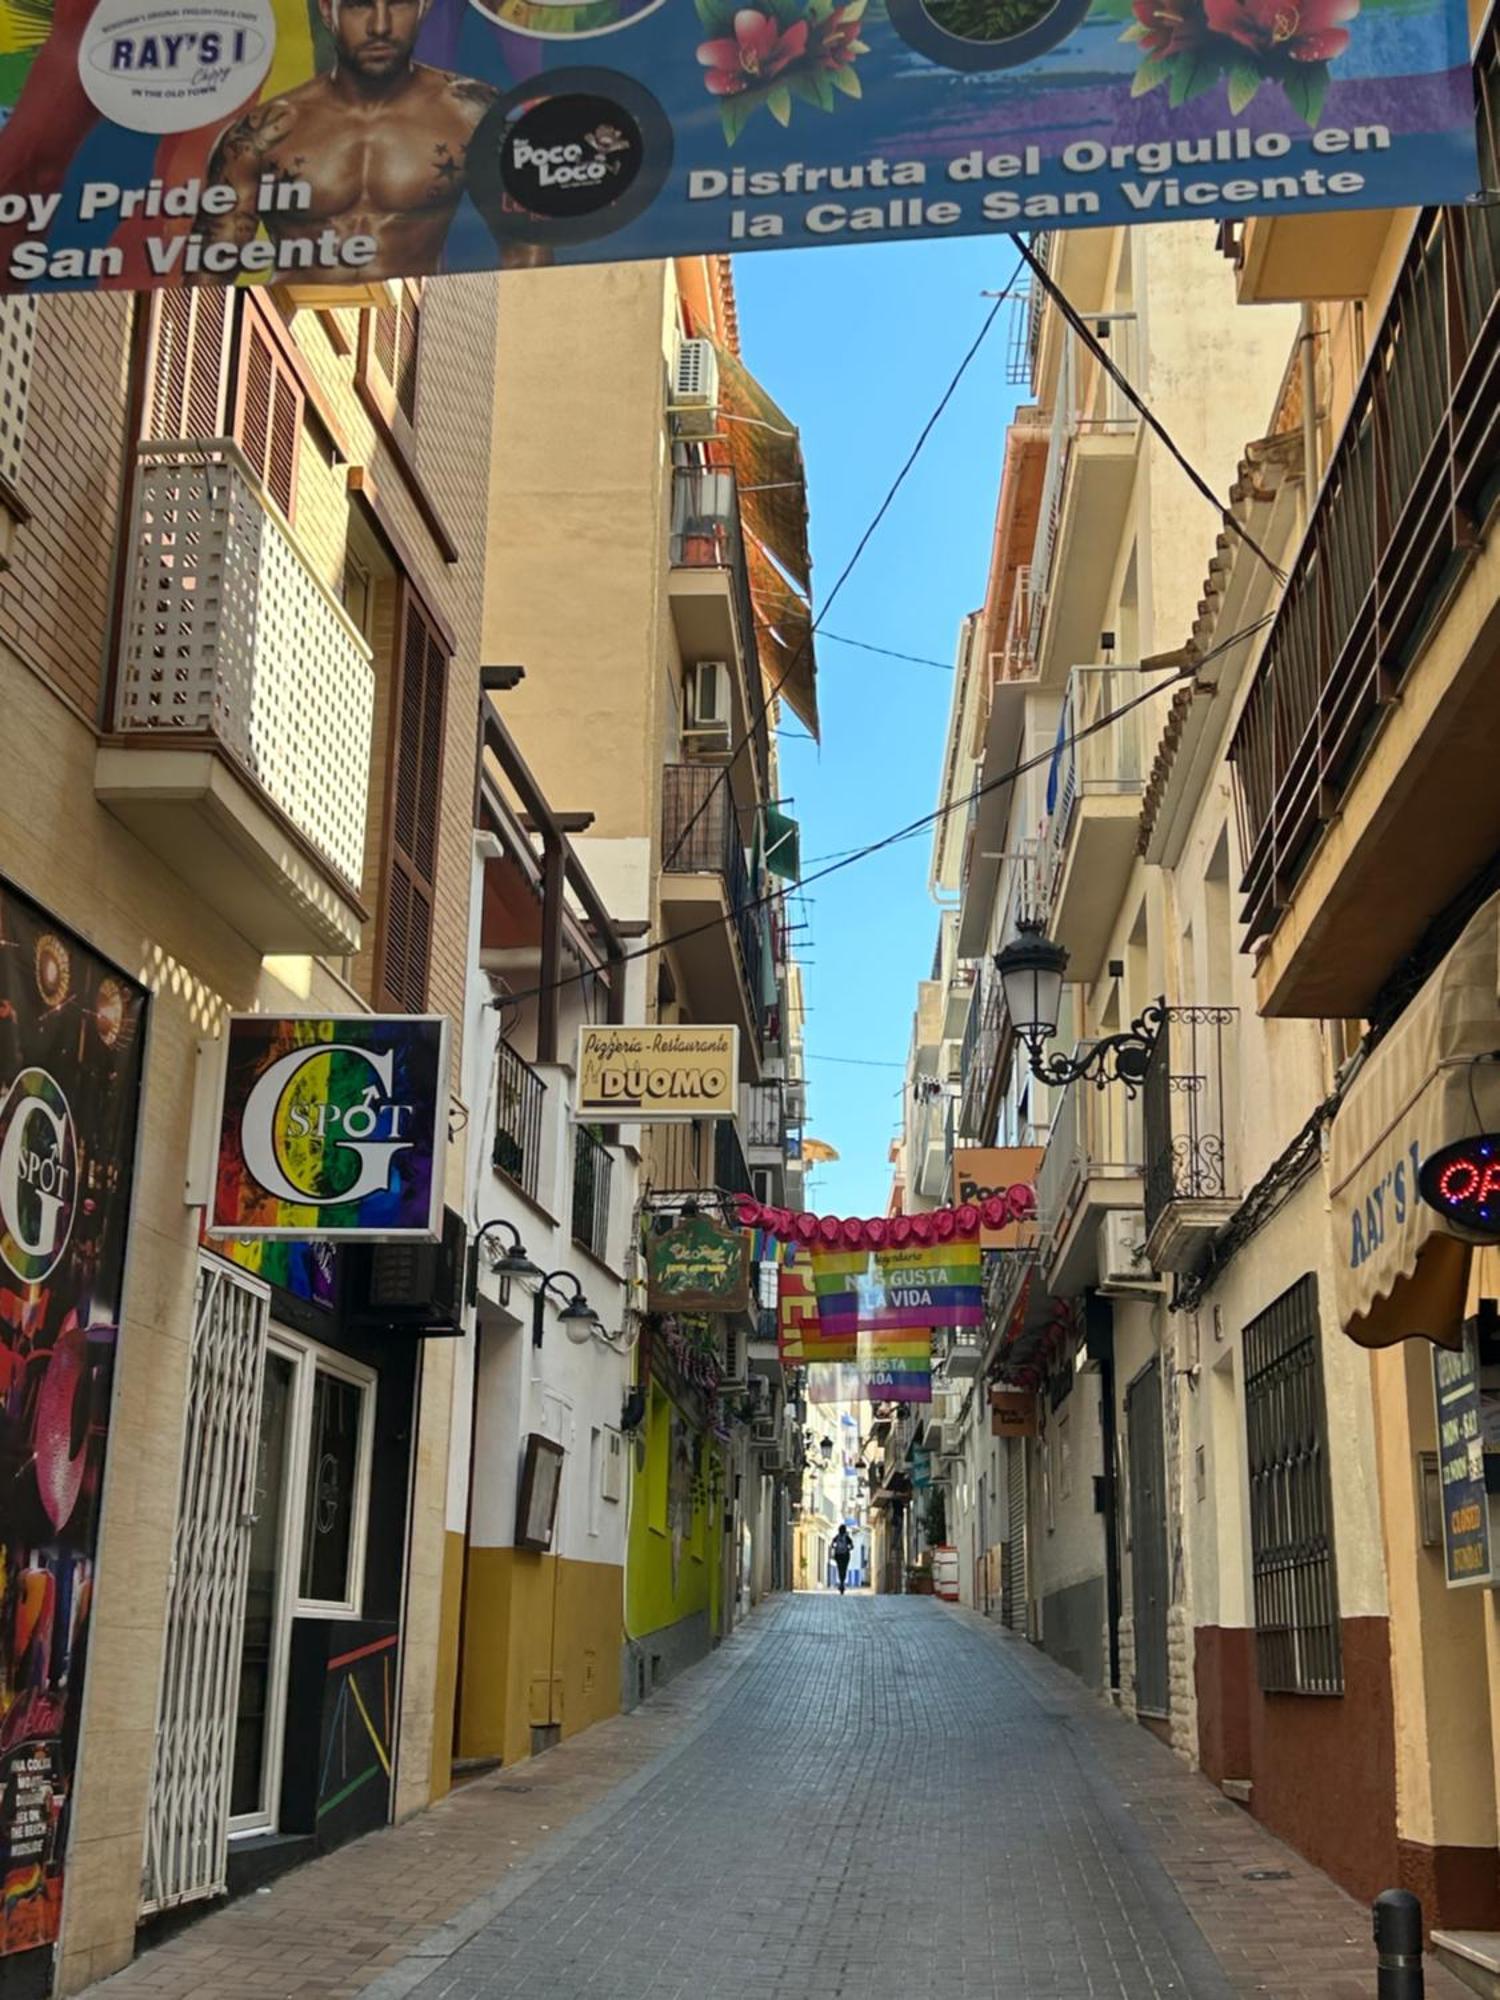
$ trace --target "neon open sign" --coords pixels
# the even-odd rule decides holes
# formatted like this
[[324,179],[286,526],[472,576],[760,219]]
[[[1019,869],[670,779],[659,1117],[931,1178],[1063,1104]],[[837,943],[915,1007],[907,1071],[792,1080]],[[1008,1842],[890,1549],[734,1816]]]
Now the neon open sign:
[[1430,1155],[1419,1170],[1419,1190],[1424,1201],[1457,1228],[1469,1234],[1500,1239],[1500,1134],[1482,1134],[1451,1144]]

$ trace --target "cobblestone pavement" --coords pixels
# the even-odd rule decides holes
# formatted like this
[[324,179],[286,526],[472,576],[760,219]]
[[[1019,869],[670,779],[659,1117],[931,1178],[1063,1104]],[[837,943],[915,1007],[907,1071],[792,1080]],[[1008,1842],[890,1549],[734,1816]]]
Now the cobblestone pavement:
[[[716,1655],[640,1711],[470,1787],[407,1825],[375,1835],[196,1925],[93,1991],[102,2000],[294,1996],[300,2000],[820,2000],[1137,2000],[1174,1994],[1205,2000],[1367,2000],[1375,1989],[1367,1913],[1192,1773],[1150,1735],[1099,1704],[1067,1673],[989,1623],[924,1599],[816,1596],[777,1599]],[[1463,1990],[1433,1969],[1428,2000],[1457,2000]]]

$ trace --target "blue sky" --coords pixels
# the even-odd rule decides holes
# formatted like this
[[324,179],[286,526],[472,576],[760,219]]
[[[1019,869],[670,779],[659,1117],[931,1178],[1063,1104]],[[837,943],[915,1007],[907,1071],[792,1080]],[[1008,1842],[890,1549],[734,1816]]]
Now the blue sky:
[[[745,361],[801,428],[810,484],[815,606],[819,609],[991,306],[981,293],[1004,285],[1016,253],[1000,239],[967,239],[884,246],[762,253],[735,260]],[[917,981],[929,973],[938,914],[926,888],[932,842],[926,833],[812,887],[809,929],[797,940],[807,960],[810,1132],[838,1148],[840,1161],[816,1170],[810,1199],[820,1212],[866,1215],[884,1211]],[[1007,305],[871,545],[827,617],[829,631],[951,662],[961,618],[982,601],[1006,424],[1019,392],[1006,384]],[[823,746],[783,737],[782,783],[801,822],[804,874],[823,856],[865,842],[934,808],[952,686],[951,673],[887,660],[820,639],[818,657]],[[862,1067],[828,1058],[862,1058],[893,1067]]]

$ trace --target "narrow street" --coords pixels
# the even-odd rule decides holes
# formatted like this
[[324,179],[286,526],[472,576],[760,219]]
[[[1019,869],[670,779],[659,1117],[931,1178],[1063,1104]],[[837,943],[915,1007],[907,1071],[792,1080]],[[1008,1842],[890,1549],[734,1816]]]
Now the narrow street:
[[[785,1596],[764,1607],[721,1651],[632,1716],[616,1718],[544,1757],[482,1779],[403,1827],[376,1833],[184,1931],[93,1991],[103,2000],[187,2000],[191,1995],[446,2000],[641,2000],[913,1996],[911,2000],[1140,2000],[1164,1994],[1355,2000],[1375,1990],[1367,1913],[1140,1729],[1103,1707],[1035,1649],[971,1615],[922,1598]],[[1449,2000],[1460,1990],[1430,1967],[1431,2000]]]

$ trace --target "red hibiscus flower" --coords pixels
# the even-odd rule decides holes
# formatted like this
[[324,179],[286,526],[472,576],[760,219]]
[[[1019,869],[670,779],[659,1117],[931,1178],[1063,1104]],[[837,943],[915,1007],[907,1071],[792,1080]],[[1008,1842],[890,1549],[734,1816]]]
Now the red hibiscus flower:
[[1289,0],[1204,0],[1207,21],[1212,30],[1238,43],[1260,57],[1279,57],[1307,63],[1324,62],[1339,56],[1351,40],[1344,23],[1356,17],[1360,0]]
[[1205,37],[1207,26],[1199,0],[1133,0],[1133,10],[1142,32],[1137,39],[1150,57],[1164,60],[1199,46]]
[[706,42],[697,47],[697,60],[711,72],[705,80],[707,89],[715,95],[733,95],[770,81],[806,51],[809,30],[807,21],[798,21],[782,33],[776,19],[753,8],[743,8],[733,18],[733,36]]
[[840,5],[824,20],[814,23],[811,53],[816,66],[824,70],[838,70],[848,67],[856,56],[867,52],[867,48],[859,39],[866,0],[848,0],[848,4]]

